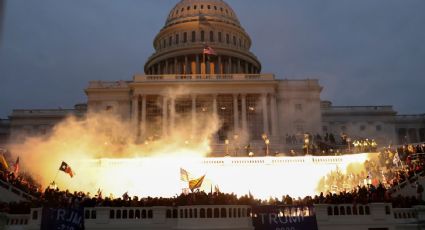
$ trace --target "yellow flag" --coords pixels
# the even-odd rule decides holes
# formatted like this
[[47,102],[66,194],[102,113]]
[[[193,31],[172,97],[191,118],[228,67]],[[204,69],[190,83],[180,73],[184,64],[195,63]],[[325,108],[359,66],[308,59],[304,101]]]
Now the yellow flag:
[[191,180],[189,182],[189,187],[192,192],[196,189],[200,188],[202,185],[203,181],[205,177],[205,175],[197,179]]
[[1,166],[7,170],[9,169],[9,167],[6,160],[5,159],[3,154],[1,154],[0,157],[0,165],[3,165]]

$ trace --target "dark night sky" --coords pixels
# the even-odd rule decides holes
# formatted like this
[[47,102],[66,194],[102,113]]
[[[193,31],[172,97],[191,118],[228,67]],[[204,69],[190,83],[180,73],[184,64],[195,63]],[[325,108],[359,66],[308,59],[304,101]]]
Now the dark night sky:
[[[424,95],[425,81],[425,1],[421,0],[310,0],[227,0],[238,15],[241,22],[253,40],[252,50],[259,58],[263,65],[263,73],[275,73],[277,77],[293,79],[318,78],[323,87],[322,100],[330,100],[336,105],[393,105],[401,113],[425,113]],[[144,63],[153,51],[152,40],[163,25],[166,17],[178,0],[8,0],[4,10],[3,30],[0,47],[0,117],[5,118],[15,109],[56,108],[70,108],[76,103],[85,102],[84,89],[90,80],[130,80],[135,73],[142,73]]]

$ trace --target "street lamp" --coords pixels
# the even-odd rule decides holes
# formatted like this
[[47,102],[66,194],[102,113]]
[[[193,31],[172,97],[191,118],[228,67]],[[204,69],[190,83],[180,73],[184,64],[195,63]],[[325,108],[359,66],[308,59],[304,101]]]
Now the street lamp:
[[349,137],[345,140],[347,140],[348,146],[348,151],[351,152],[351,143],[350,145],[351,141],[351,138]]
[[266,148],[266,156],[270,155],[269,154],[269,148],[270,140],[268,139],[265,140]]
[[306,149],[306,155],[310,154],[309,153],[309,140],[310,142],[309,138],[309,134],[307,133],[305,134],[304,135],[304,142]]
[[230,155],[229,154],[228,150],[229,140],[227,139],[225,140],[226,150],[226,156]]
[[270,142],[270,141],[267,136],[267,134],[263,133],[262,135],[262,139],[264,140],[266,147],[266,156],[268,156],[269,150],[268,146]]
[[239,146],[238,138],[239,138],[238,134],[234,134],[233,138],[234,140],[235,155],[237,158],[238,154]]

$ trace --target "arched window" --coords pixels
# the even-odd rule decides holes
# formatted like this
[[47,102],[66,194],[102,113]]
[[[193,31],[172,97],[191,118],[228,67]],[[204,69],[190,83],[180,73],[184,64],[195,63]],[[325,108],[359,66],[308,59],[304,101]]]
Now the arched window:
[[202,208],[200,210],[200,218],[205,218],[206,217],[205,214],[205,210],[206,209]]
[[339,215],[339,210],[337,206],[335,206],[334,209],[334,215]]
[[355,206],[353,206],[353,215],[357,215],[358,214],[357,211],[357,207]]
[[117,210],[116,213],[116,217],[117,219],[121,219],[121,210]]
[[178,217],[178,213],[177,209],[173,209],[173,218],[177,218]]
[[228,34],[226,34],[226,43],[229,44],[230,44],[230,35]]
[[203,31],[201,31],[201,42],[204,42],[205,40],[205,32]]
[[170,35],[168,45],[169,46],[173,45],[172,44],[172,37]]
[[182,208],[180,211],[180,218],[182,219],[184,215],[183,212]]
[[183,35],[183,43],[186,43],[187,41],[187,32],[184,32]]
[[360,206],[359,209],[359,215],[364,215],[364,210],[363,206]]
[[179,44],[179,34],[176,34],[175,37],[175,43],[178,44]]
[[130,210],[129,213],[129,219],[134,219],[134,210]]
[[140,210],[137,209],[135,212],[135,217],[136,219],[140,219]]
[[109,218],[112,219],[116,218],[115,217],[115,211],[112,209],[111,208]]
[[171,218],[172,214],[170,209],[167,209],[166,212],[166,218]]
[[220,217],[219,214],[219,208],[214,208],[214,218],[219,218]]
[[221,208],[221,218],[225,218],[227,217],[226,213],[227,215],[226,208]]
[[146,216],[146,211],[144,208],[142,211],[142,216],[141,214],[142,218],[142,219],[146,219],[147,215]]
[[234,35],[233,38],[233,43],[235,47],[237,45],[236,41],[236,37]]
[[153,218],[153,211],[152,210],[148,210],[148,218],[151,219]]
[[370,207],[369,206],[365,206],[365,213],[366,215],[370,215]]
[[352,214],[351,211],[352,211],[350,206],[347,206],[346,209],[346,213],[347,215],[351,215]]
[[122,214],[123,218],[123,219],[127,219],[128,210],[127,212],[127,210],[123,210],[123,216]]
[[241,215],[241,208],[238,208],[238,216],[240,219]]
[[192,42],[195,42],[196,40],[196,32],[194,31],[192,31],[192,39],[191,37]]
[[214,32],[212,31],[210,31],[210,36],[209,34],[210,38],[210,42],[214,42]]
[[340,215],[345,215],[345,209],[342,205],[340,208]]
[[331,206],[328,206],[327,211],[328,215],[331,216],[333,215],[332,208]]
[[194,212],[194,218],[197,218],[198,217],[197,213],[197,209],[195,207]]
[[184,211],[184,218],[188,218],[188,210],[186,208]]
[[209,208],[207,210],[207,218],[212,218],[212,210],[213,209]]
[[232,218],[232,208],[229,208],[229,218]]

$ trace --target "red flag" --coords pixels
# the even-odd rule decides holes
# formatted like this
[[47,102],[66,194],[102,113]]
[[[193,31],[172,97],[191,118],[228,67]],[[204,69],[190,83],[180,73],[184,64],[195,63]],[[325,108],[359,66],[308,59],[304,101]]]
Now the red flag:
[[68,174],[70,174],[68,175],[72,178],[74,175],[74,173],[71,168],[66,162],[62,162],[61,166],[60,166],[59,170],[64,172]]
[[14,165],[14,171],[13,172],[15,176],[17,176],[19,172],[20,167],[19,166],[19,157],[17,157],[17,159]]

